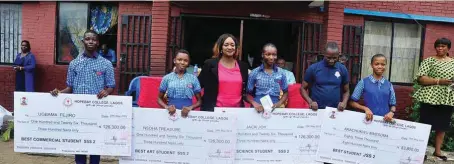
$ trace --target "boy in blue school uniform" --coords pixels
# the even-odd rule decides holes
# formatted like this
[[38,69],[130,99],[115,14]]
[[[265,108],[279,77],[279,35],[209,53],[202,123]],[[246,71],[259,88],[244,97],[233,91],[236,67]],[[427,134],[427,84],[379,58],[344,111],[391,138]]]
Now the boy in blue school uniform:
[[[310,65],[305,74],[302,84],[300,92],[302,97],[309,103],[311,109],[314,110],[323,109],[327,107],[337,107],[339,111],[344,110],[347,104],[349,97],[349,81],[347,68],[342,64],[338,62],[339,58],[339,49],[337,43],[333,42],[327,42],[326,48],[324,56],[324,60],[314,64]],[[306,91],[309,90],[309,93]]]
[[[377,54],[372,57],[371,62],[371,66],[373,70],[373,74],[359,81],[351,97],[350,105],[354,108],[364,111],[366,114],[366,120],[371,120],[373,117],[373,115],[384,116],[384,121],[392,121],[396,107],[396,98],[394,90],[391,82],[387,80],[382,76],[385,71],[387,62],[386,57],[382,54]],[[361,97],[362,95],[364,99],[365,106],[358,103]]]
[[[83,42],[85,48],[85,52],[77,57],[76,59],[72,60],[68,68],[66,88],[62,90],[55,89],[49,93],[56,97],[59,93],[86,94],[96,95],[100,99],[107,96],[111,94],[116,85],[114,75],[114,70],[111,62],[101,56],[96,52],[99,42],[97,33],[91,30],[89,30],[84,33],[84,37]],[[87,155],[75,155],[75,164],[87,164]],[[90,155],[90,164],[100,164],[100,155]]]

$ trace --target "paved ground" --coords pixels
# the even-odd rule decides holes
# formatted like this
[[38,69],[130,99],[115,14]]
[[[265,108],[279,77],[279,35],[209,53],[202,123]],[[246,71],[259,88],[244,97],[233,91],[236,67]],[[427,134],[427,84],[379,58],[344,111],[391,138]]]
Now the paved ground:
[[[13,148],[13,141],[7,142],[0,142],[0,164],[74,164],[73,156],[68,156],[46,155],[28,154],[20,153],[14,153]],[[429,155],[427,161],[423,164],[454,164],[454,161],[443,162],[434,160],[433,156]],[[103,159],[102,164],[117,164],[119,163],[117,159],[109,158],[111,159]],[[454,158],[454,152],[445,152],[450,158]],[[426,154],[432,154],[434,148],[429,147]]]

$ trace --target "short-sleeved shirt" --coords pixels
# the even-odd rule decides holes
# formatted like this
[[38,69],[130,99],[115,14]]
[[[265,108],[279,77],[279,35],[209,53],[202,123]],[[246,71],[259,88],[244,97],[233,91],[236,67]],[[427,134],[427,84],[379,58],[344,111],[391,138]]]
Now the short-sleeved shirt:
[[288,85],[295,84],[296,82],[295,77],[293,73],[293,72],[283,69],[282,70],[286,76],[287,81]]
[[260,67],[258,67],[251,71],[248,78],[247,92],[252,93],[255,86],[256,90],[255,95],[268,95],[276,97],[279,97],[280,95],[281,90],[285,92],[289,91],[288,90],[288,86],[286,77],[284,73],[281,68],[276,67],[278,66],[273,66],[273,72],[270,74],[265,71],[264,67],[263,63]]
[[101,91],[106,88],[114,88],[116,84],[115,83],[114,70],[111,62],[95,53],[92,57],[88,57],[85,53],[77,57],[77,58],[70,62],[67,75],[67,86],[72,88],[72,92],[75,94],[97,94]]
[[177,73],[173,72],[172,72],[163,77],[159,89],[160,92],[165,93],[167,92],[167,96],[168,98],[179,99],[192,99],[192,98],[195,94],[200,93],[201,89],[200,84],[197,78],[197,77],[190,73],[185,72],[181,78],[179,78]]
[[319,109],[323,109],[327,106],[332,107],[337,107],[340,101],[341,101],[341,97],[344,85],[349,83],[348,72],[346,68],[342,63],[336,62],[334,66],[329,66],[324,59],[321,61],[310,65],[306,72],[304,77],[304,81],[308,83],[310,87],[309,91],[310,96],[313,101],[317,102]]
[[[434,105],[443,105],[454,106],[454,90],[450,89],[449,86],[443,85],[430,85],[428,86],[422,86],[414,93],[413,97],[420,102],[426,103]],[[417,83],[417,79],[422,76],[427,76],[431,78],[450,79],[454,78],[454,59],[449,61],[440,61],[432,57],[424,59],[415,78],[415,83]]]
[[382,77],[380,80],[376,80],[372,75],[360,80],[356,86],[352,95],[351,94],[351,99],[356,102],[360,100],[361,96],[363,96],[365,104],[375,115],[383,116],[387,114],[390,110],[390,106],[396,106],[396,98],[394,90],[391,82]]

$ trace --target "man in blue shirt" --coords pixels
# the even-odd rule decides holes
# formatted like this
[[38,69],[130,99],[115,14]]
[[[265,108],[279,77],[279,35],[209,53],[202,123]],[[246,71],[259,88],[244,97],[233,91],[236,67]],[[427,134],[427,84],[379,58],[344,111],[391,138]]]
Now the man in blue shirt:
[[101,50],[97,53],[101,56],[105,58],[113,63],[116,63],[116,56],[115,51],[109,48],[108,48],[107,44],[102,44],[101,49]]
[[[97,33],[91,30],[89,30],[84,33],[84,37],[83,41],[85,49],[85,52],[81,55],[79,55],[76,59],[72,60],[69,66],[67,76],[67,87],[62,90],[55,89],[50,93],[54,96],[56,96],[60,93],[87,94],[96,95],[100,99],[107,96],[112,93],[115,86],[114,71],[113,67],[111,62],[106,59],[102,57],[96,52],[99,42]],[[76,155],[75,160],[76,164],[86,164],[87,160],[86,155]],[[100,164],[100,155],[90,155],[90,164]]]
[[293,73],[294,72],[288,71],[290,70],[285,69],[286,65],[286,63],[285,59],[281,58],[278,58],[277,62],[277,66],[281,68],[285,75],[287,80],[288,85],[291,85],[296,83],[295,77]]
[[[345,66],[338,62],[339,58],[339,49],[337,43],[333,42],[327,42],[326,48],[323,60],[311,65],[307,70],[305,74],[301,89],[301,94],[304,99],[310,104],[310,108],[314,110],[323,109],[327,107],[337,107],[341,111],[346,107],[349,97],[349,83],[348,72]],[[307,91],[309,88],[309,94]]]

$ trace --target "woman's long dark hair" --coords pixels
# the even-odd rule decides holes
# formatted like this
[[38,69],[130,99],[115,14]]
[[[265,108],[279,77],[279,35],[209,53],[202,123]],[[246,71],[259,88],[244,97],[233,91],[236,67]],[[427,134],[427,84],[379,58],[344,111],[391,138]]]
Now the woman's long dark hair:
[[222,47],[226,39],[230,37],[231,38],[232,38],[235,44],[235,52],[234,57],[236,60],[239,55],[239,50],[238,52],[239,46],[238,40],[231,34],[227,33],[226,33],[222,35],[217,39],[217,40],[213,48],[213,58],[221,58],[222,56]]

